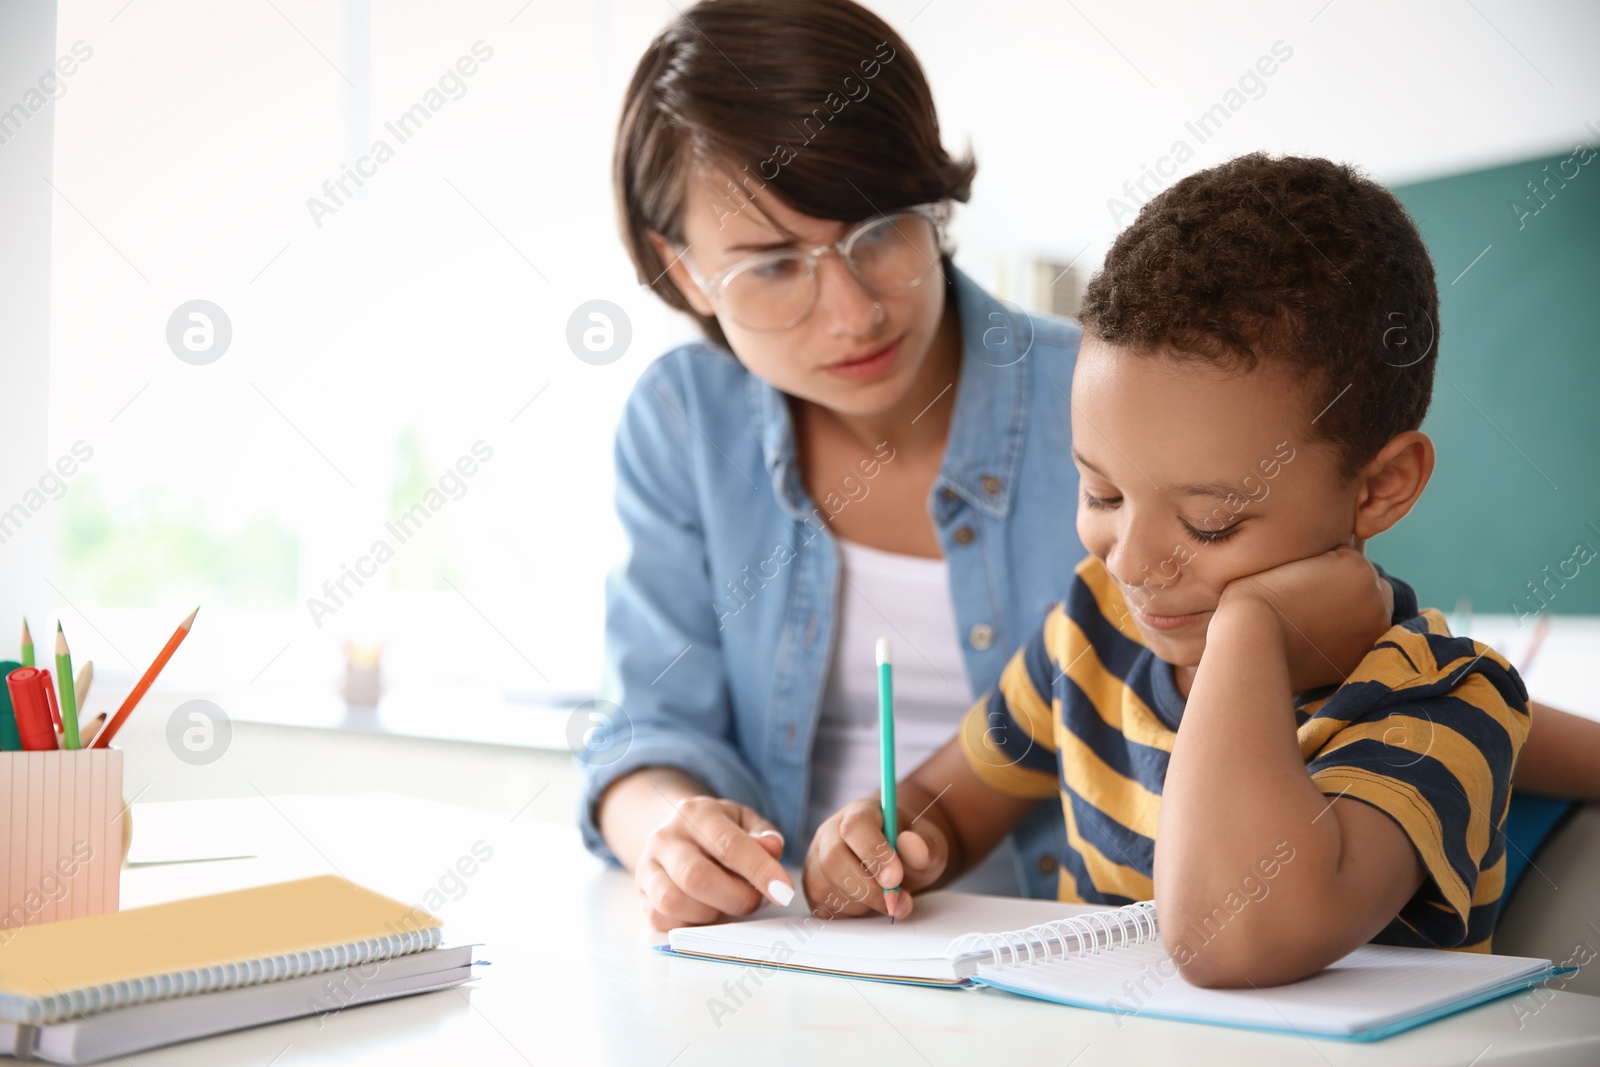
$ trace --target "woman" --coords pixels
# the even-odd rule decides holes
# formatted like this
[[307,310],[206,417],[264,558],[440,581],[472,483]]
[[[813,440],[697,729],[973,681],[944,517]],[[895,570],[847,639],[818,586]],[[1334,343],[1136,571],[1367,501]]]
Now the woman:
[[[591,849],[634,870],[651,923],[661,929],[748,914],[765,898],[787,904],[794,887],[779,861],[800,862],[816,824],[846,801],[877,789],[873,639],[895,639],[899,755],[909,769],[940,745],[1064,588],[1084,552],[1073,531],[1078,485],[1070,454],[1066,398],[1079,336],[1071,323],[1010,312],[953,266],[942,228],[948,204],[967,200],[976,163],[944,152],[927,81],[905,43],[875,15],[846,0],[719,0],[687,9],[648,48],[627,91],[614,160],[621,226],[640,276],[670,305],[694,316],[708,340],[671,351],[642,375],[617,436],[618,507],[630,545],[608,582],[608,697],[622,708],[606,747],[585,753],[584,838]],[[1594,788],[1581,752],[1600,753],[1600,727],[1542,709],[1518,783],[1563,792]],[[991,862],[983,887],[1055,897],[1062,817],[1044,807],[1013,836],[1014,854]]]

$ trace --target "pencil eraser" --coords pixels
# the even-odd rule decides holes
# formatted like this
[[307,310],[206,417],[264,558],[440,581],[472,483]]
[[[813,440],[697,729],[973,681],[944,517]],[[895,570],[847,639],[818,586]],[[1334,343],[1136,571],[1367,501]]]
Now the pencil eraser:
[[889,638],[878,638],[876,645],[876,661],[879,666],[892,663],[892,646]]

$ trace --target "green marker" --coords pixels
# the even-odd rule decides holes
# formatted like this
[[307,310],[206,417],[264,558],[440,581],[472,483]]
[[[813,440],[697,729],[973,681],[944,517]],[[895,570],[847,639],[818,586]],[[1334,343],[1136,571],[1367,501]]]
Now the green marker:
[[34,648],[30,632],[25,616],[22,623],[21,651],[22,667],[35,667]]
[[[879,696],[881,792],[885,837],[893,851],[898,837],[892,682],[892,647],[888,638],[879,638],[876,645]],[[883,890],[890,909],[891,925],[894,921],[893,911],[897,905],[899,886]],[[890,900],[890,894],[897,895]]]
[[14,661],[0,661],[0,750],[11,752],[23,751],[16,724],[10,697],[9,688],[5,683],[5,678],[13,671],[19,669],[24,665]]
[[63,747],[67,750],[78,750],[80,746],[74,679],[70,654],[59,620],[55,654],[56,668],[59,688],[63,738]]

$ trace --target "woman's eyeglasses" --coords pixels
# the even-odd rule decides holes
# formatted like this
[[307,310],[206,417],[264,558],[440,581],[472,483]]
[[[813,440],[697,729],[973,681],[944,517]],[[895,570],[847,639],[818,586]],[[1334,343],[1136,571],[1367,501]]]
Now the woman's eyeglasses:
[[941,233],[945,215],[944,205],[922,205],[867,220],[846,233],[839,241],[806,251],[784,250],[757,254],[733,264],[708,277],[701,276],[685,255],[685,266],[719,311],[744,328],[756,332],[778,332],[797,325],[814,309],[817,297],[817,269],[820,258],[831,250],[837,253],[856,280],[871,293],[886,294],[912,289],[937,271],[941,254]]

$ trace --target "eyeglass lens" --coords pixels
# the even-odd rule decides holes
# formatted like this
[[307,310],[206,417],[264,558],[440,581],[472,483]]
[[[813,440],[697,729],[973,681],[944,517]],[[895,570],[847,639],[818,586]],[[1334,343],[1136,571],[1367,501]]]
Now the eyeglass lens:
[[[805,253],[784,251],[753,258],[723,280],[721,290],[723,311],[745,328],[760,331],[780,330],[796,324],[809,313],[816,299],[817,280],[814,268]],[[857,231],[845,257],[848,267],[864,287],[876,293],[891,293],[915,286],[937,266],[939,259],[936,225],[921,213],[886,216]]]

